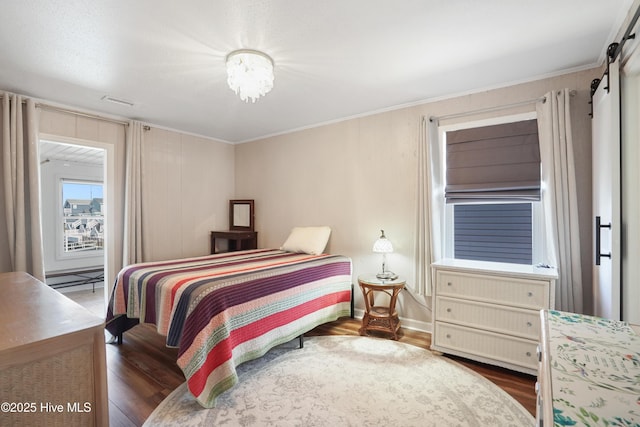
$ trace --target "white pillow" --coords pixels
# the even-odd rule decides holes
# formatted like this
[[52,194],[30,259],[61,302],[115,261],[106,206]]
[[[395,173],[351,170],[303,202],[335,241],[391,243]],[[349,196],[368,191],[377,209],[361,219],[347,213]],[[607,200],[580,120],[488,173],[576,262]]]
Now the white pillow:
[[306,253],[316,255],[323,253],[331,233],[331,228],[327,226],[319,226],[317,227],[294,227],[283,245],[280,249],[289,252]]

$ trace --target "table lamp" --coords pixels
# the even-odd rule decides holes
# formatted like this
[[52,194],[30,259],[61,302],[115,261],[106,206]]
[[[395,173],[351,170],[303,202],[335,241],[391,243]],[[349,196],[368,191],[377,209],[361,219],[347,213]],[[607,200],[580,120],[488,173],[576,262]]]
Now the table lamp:
[[378,253],[382,253],[383,257],[382,268],[382,272],[377,274],[376,277],[381,280],[395,280],[398,276],[392,272],[386,270],[386,254],[393,252],[393,245],[386,237],[383,230],[381,230],[381,235],[375,242],[373,246],[373,252]]

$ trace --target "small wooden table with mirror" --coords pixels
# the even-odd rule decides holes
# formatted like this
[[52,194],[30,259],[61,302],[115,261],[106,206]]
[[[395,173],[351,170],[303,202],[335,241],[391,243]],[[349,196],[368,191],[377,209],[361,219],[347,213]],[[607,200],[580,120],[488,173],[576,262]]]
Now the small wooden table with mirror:
[[227,240],[227,251],[235,251],[242,250],[257,249],[257,233],[254,229],[254,200],[248,199],[230,200],[229,209],[229,230],[221,231],[211,231],[211,253],[214,254],[219,252],[217,244],[218,239]]

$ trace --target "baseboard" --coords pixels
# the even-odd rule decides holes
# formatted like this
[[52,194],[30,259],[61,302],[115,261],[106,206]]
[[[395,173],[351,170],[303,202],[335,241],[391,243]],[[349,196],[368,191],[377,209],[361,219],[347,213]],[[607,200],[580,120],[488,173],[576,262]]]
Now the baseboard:
[[[85,284],[81,285],[77,285],[64,287],[53,288],[62,294],[88,290],[93,290],[94,286],[91,284]],[[103,292],[104,284],[102,283],[95,283],[95,292]]]

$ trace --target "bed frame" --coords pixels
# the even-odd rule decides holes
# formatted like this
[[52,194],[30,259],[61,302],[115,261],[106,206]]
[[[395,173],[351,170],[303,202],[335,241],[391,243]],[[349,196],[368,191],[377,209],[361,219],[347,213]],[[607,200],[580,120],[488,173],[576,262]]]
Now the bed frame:
[[135,264],[124,268],[118,275],[108,309],[106,327],[117,338],[116,342],[122,345],[124,332],[140,322],[154,324],[158,333],[166,337],[166,346],[178,348],[178,366],[184,371],[189,389],[203,407],[213,407],[217,396],[238,382],[235,366],[260,357],[277,345],[298,338],[300,348],[304,346],[303,334],[319,325],[346,316],[354,317],[354,289],[351,258],[339,255],[295,253],[274,249],[257,249],[182,259]]

